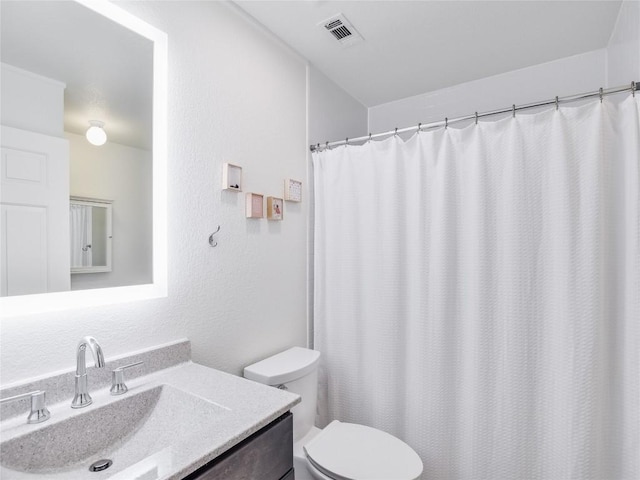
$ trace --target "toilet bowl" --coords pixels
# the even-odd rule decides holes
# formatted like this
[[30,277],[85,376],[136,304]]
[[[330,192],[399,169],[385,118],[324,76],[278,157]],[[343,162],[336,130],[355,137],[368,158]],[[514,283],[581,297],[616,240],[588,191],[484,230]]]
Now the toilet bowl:
[[320,355],[317,351],[299,347],[294,347],[244,368],[245,378],[287,390],[302,396],[302,401],[293,409],[294,465],[296,480],[417,480],[423,471],[422,461],[411,447],[399,439],[385,432],[368,426],[334,420],[322,430],[314,426],[317,400],[317,371]]

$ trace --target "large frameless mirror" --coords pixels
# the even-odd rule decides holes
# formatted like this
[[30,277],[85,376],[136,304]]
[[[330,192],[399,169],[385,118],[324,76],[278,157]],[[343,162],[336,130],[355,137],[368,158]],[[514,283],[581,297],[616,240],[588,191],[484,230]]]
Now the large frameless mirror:
[[0,121],[2,132],[1,172],[0,277],[0,315],[7,316],[118,302],[166,295],[166,34],[109,2],[81,1],[0,2],[2,98]]

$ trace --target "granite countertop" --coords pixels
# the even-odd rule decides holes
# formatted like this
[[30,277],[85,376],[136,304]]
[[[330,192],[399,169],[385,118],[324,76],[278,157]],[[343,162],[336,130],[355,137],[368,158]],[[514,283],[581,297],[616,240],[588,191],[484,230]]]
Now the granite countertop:
[[[177,365],[161,369],[126,381],[129,392],[119,396],[110,396],[108,386],[90,391],[94,404],[78,410],[70,409],[70,399],[50,405],[51,419],[35,426],[26,424],[25,414],[3,421],[1,430],[3,446],[0,473],[1,479],[60,479],[89,478],[97,480],[143,479],[148,480],[181,479],[206,464],[288,411],[300,401],[300,396],[187,361]],[[8,459],[14,454],[22,464],[29,450],[25,445],[53,457],[42,463],[55,466],[47,470],[36,466],[26,472],[19,468],[13,468]],[[66,452],[77,452],[80,446],[90,442],[92,437],[101,438],[106,436],[114,441],[105,449],[91,452],[86,458],[61,460],[67,453],[55,453],[60,449]],[[122,416],[132,401],[127,399],[149,398],[137,404],[139,409],[148,409],[135,417],[140,424],[126,429],[127,418]],[[88,467],[93,461],[105,457],[113,459],[113,466],[101,472],[88,473]],[[164,426],[150,431],[144,424],[152,416],[156,426]],[[37,430],[31,445],[19,439]],[[77,416],[85,417],[85,425],[74,421]],[[97,424],[101,430],[94,435],[91,430]],[[41,452],[35,461],[42,462]],[[121,426],[125,434],[117,432]],[[90,378],[94,369],[88,371]],[[62,428],[61,425],[76,425]],[[94,450],[102,448],[99,444]]]
[[[181,478],[193,472],[284,414],[301,401],[298,395],[290,393],[196,364],[190,363],[158,374],[157,383],[165,383],[223,406],[230,408],[221,429],[204,438],[201,445],[191,444],[191,451],[185,453],[180,469],[167,478],[172,480]],[[130,386],[130,392],[135,385],[133,381]]]

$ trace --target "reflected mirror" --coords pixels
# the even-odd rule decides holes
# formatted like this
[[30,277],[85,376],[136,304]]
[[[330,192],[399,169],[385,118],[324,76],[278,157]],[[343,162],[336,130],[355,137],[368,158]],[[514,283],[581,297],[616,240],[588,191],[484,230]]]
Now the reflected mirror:
[[[166,101],[167,37],[164,33],[109,1],[30,1],[0,2],[0,68],[1,79],[0,126],[1,130],[0,177],[0,299],[0,317],[107,304],[166,295]],[[79,218],[92,216],[91,234],[72,225],[75,208]],[[77,242],[83,242],[85,257],[72,250]],[[91,137],[86,130],[98,126],[97,137]],[[118,235],[103,234],[111,227]],[[95,199],[111,199],[110,205]],[[77,274],[90,268],[91,274]]]
[[86,199],[71,196],[69,213],[70,233],[70,252],[71,274],[111,272],[111,243],[113,238],[112,229],[112,202],[108,200]]
[[[80,3],[69,1],[0,2],[2,82],[0,122],[2,126],[1,185],[2,222],[0,226],[0,295],[6,296],[148,284],[153,283],[152,188],[153,141],[154,41]],[[113,239],[104,237],[106,216],[111,217],[111,205],[90,205],[72,201],[69,208],[69,196],[111,199],[118,208],[112,212],[119,235]],[[76,243],[87,234],[87,223],[83,234],[74,223],[76,218],[87,218],[92,212],[94,238],[86,241],[79,253],[75,250]],[[90,143],[87,129],[97,123],[107,140],[102,144]],[[104,220],[100,227],[96,222],[101,216]],[[89,272],[95,275],[70,275]]]

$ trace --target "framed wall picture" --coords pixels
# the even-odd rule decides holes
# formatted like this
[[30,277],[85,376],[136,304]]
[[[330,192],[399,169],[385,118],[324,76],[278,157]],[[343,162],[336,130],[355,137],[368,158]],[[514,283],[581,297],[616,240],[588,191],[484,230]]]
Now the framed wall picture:
[[267,218],[270,220],[283,220],[283,205],[284,203],[282,198],[273,197],[269,196],[271,197],[267,197]]
[[294,179],[286,178],[284,184],[284,199],[288,201],[297,202],[301,202],[302,198],[302,182]]
[[246,218],[263,218],[263,195],[255,193],[246,193]]

